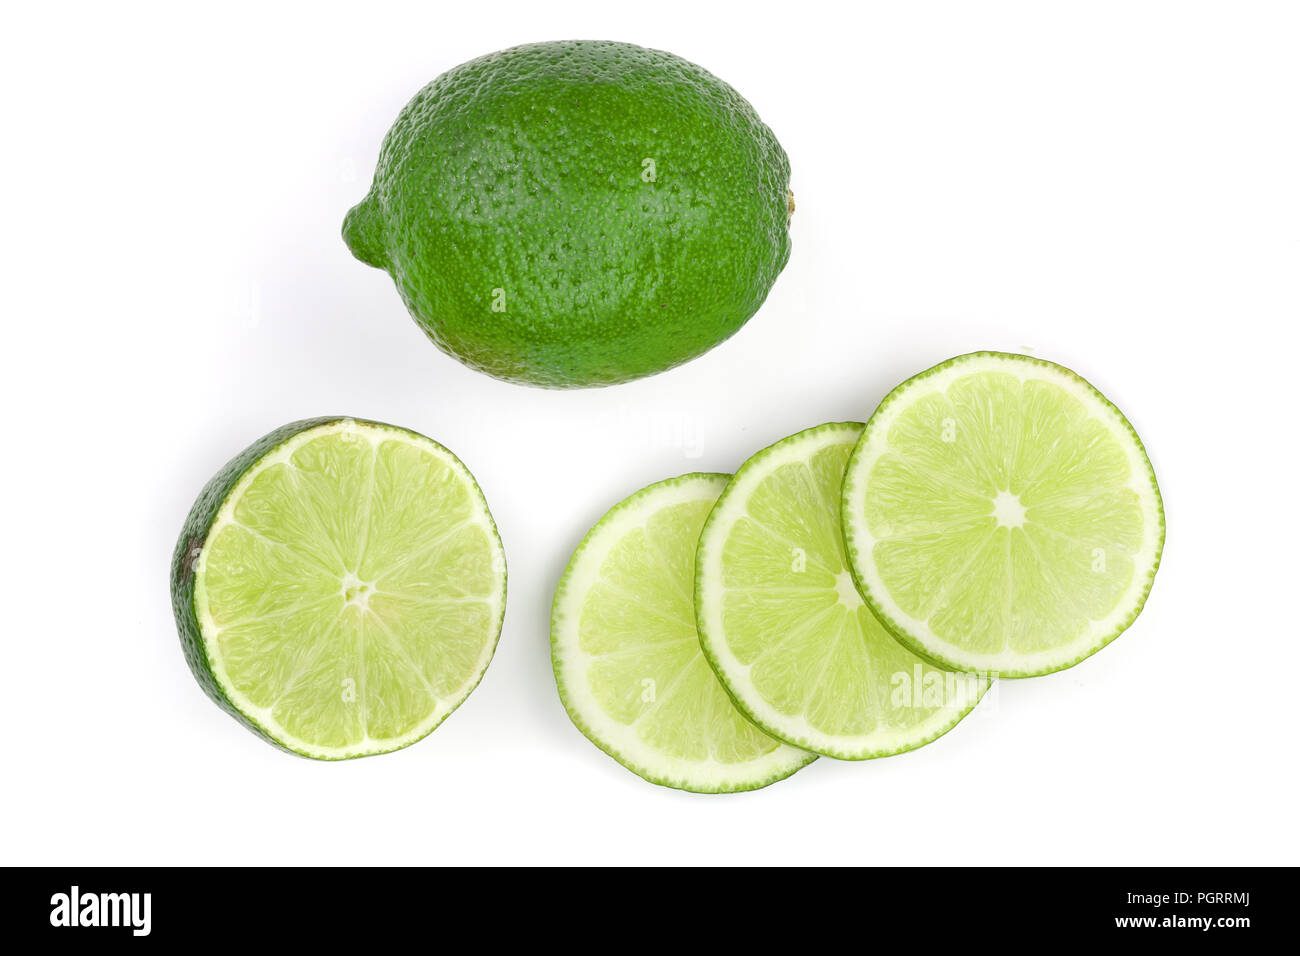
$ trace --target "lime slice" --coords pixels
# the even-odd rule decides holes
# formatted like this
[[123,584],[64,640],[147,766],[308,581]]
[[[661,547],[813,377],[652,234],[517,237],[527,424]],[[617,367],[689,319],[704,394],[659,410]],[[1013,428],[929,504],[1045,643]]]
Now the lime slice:
[[975,705],[989,685],[979,677],[942,672],[902,647],[877,621],[858,594],[847,566],[840,524],[841,482],[849,455],[862,430],[861,423],[832,423],[805,430],[760,452],[742,465],[708,518],[699,542],[695,588],[698,627],[704,652],[728,691],[748,717],[770,734],[801,748],[841,759],[867,759],[913,750],[947,732]]
[[553,664],[560,696],[573,722],[592,742],[632,771],[653,783],[699,792],[725,792],[755,789],[784,778],[815,759],[814,755],[780,743],[753,726],[734,707],[701,653],[691,595],[696,544],[701,526],[728,480],[725,475],[693,474],[652,484],[612,508],[587,534],[568,564],[554,598],[551,635]]
[[867,601],[892,631],[912,649],[946,666],[992,672],[1008,677],[1034,676],[1073,666],[1118,636],[1140,613],[1158,567],[1164,536],[1163,510],[1153,470],[1135,431],[1121,413],[1085,380],[1059,365],[1019,355],[985,352],[957,357],[912,378],[889,394],[870,420],[847,468],[843,503],[846,540],[854,573]]
[[217,703],[259,735],[289,751],[318,759],[341,759],[394,751],[423,738],[466,698],[480,680],[494,652],[504,613],[506,574],[501,542],[481,491],[464,465],[448,450],[421,435],[389,425],[346,419],[314,419],[284,426],[255,443],[229,463],[204,489],[186,521],[172,564],[173,605],[186,657],[200,684]]

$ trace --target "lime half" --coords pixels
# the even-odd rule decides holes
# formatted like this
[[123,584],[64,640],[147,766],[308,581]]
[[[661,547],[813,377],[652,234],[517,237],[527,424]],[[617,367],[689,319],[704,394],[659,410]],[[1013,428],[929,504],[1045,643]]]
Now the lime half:
[[172,564],[173,605],[186,658],[200,684],[217,703],[262,737],[290,751],[318,759],[341,759],[387,752],[407,746],[431,732],[477,686],[493,655],[505,611],[506,570],[501,542],[483,495],[466,467],[449,450],[414,432],[381,423],[326,418],[291,423],[262,438],[234,459],[204,489],[186,521]]
[[859,423],[832,423],[805,430],[758,453],[742,465],[710,514],[699,541],[695,589],[698,625],[703,649],[719,678],[745,713],[765,731],[796,746],[841,759],[862,759],[890,755],[919,747],[948,731],[976,704],[988,685],[977,676],[948,673],[925,662],[902,646],[879,624],[858,593],[847,566],[840,521],[841,485],[848,457],[863,428]]
[[879,617],[909,647],[944,665],[1019,678],[1043,674],[1075,665],[1118,636],[1140,613],[1158,567],[1164,536],[1163,509],[1153,470],[1136,432],[1120,412],[1084,379],[1060,365],[1019,355],[985,352],[957,357],[912,378],[891,392],[872,416],[852,456],[844,482],[844,526],[851,564],[862,592]]
[[694,474],[653,484],[613,507],[586,536],[571,559],[555,594],[552,622],[553,665],[560,696],[572,720],[590,740],[629,769],[651,782],[697,792],[724,792],[755,789],[784,778],[816,758],[811,754],[776,741],[751,724],[733,705],[701,653],[691,595],[696,545],[701,527],[728,479],[725,475]]

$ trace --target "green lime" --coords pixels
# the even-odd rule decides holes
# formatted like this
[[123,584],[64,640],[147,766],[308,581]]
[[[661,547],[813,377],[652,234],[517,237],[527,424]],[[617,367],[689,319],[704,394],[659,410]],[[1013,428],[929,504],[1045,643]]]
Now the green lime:
[[861,759],[891,755],[916,748],[944,734],[972,709],[989,685],[982,678],[939,670],[902,647],[879,623],[861,599],[847,566],[840,521],[841,484],[848,457],[863,428],[860,423],[830,423],[799,432],[756,454],[742,465],[710,514],[699,540],[695,593],[698,627],[704,652],[724,685],[747,716],[770,734],[801,748],[841,759]]
[[778,742],[760,731],[734,707],[701,652],[691,595],[696,545],[702,525],[728,480],[725,475],[693,474],[652,484],[611,508],[586,535],[565,570],[554,597],[551,633],[553,665],[560,696],[573,722],[592,742],[632,771],[653,783],[700,792],[725,792],[756,789],[786,777],[815,759],[813,755]]
[[502,545],[482,493],[464,465],[449,450],[414,432],[385,424],[341,418],[320,418],[284,425],[253,444],[224,467],[204,488],[185,522],[170,568],[173,606],[185,656],[200,685],[220,706],[265,739],[289,751],[318,759],[340,759],[388,752],[412,744],[432,731],[477,685],[493,656],[504,613],[506,574]]
[[877,616],[911,649],[949,667],[992,672],[1007,677],[1036,676],[1075,665],[1114,639],[1134,621],[1144,604],[1158,567],[1164,538],[1164,516],[1154,472],[1136,432],[1118,409],[1081,377],[1060,365],[1019,355],[983,351],[954,358],[912,378],[890,392],[870,420],[846,470],[843,501],[846,541],[856,581]]
[[398,117],[384,142],[371,191],[345,218],[343,237],[357,259],[388,271],[412,316],[437,346],[471,367],[509,381],[552,387],[609,385],[662,371],[702,354],[736,332],[759,308],[789,257],[789,162],[774,135],[737,91],[703,69],[669,53],[617,42],[569,41],[525,45],[484,56],[447,71],[419,92]]

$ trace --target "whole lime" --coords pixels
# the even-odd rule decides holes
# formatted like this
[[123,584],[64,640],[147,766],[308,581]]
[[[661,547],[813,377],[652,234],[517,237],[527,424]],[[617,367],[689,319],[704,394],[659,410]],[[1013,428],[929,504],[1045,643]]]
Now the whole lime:
[[506,380],[551,387],[608,385],[656,373],[696,357],[735,333],[759,308],[789,256],[789,162],[773,133],[735,90],[705,70],[672,54],[617,42],[565,41],[521,46],[472,60],[437,77],[404,108],[384,141],[371,191],[345,218],[343,236],[356,258],[389,272],[414,319],[440,348],[472,367]]

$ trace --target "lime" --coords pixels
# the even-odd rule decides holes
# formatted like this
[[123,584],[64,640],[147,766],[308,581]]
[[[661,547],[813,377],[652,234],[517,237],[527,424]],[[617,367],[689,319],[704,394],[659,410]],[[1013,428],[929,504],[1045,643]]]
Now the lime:
[[698,627],[704,652],[724,685],[747,716],[770,734],[801,748],[841,759],[866,759],[912,750],[948,732],[978,701],[988,684],[977,676],[952,674],[933,667],[902,647],[877,621],[859,596],[847,567],[840,522],[841,484],[847,459],[864,426],[859,423],[830,423],[799,432],[756,454],[742,465],[710,514],[700,537],[695,588]]
[[318,759],[340,759],[388,752],[409,745],[431,732],[476,687],[493,655],[504,613],[506,574],[502,546],[482,493],[464,465],[449,450],[414,432],[385,424],[341,418],[321,418],[284,425],[253,444],[222,469],[203,490],[185,522],[171,566],[173,606],[186,658],[201,686],[220,706],[265,739],[289,751]]
[[560,697],[573,722],[596,745],[637,774],[654,783],[699,792],[725,792],[756,789],[786,777],[815,759],[813,755],[783,744],[762,733],[734,707],[701,652],[691,595],[696,545],[702,524],[728,480],[725,475],[693,474],[652,484],[611,508],[586,535],[565,570],[554,599],[551,631],[553,664]]
[[383,143],[371,191],[346,217],[342,235],[356,258],[389,272],[411,315],[437,346],[469,366],[505,380],[550,387],[606,385],[656,373],[700,355],[736,332],[759,308],[789,257],[789,162],[775,136],[738,92],[702,68],[668,53],[617,42],[572,41],[530,44],[483,56],[444,73],[416,95],[398,117]]
[[1111,641],[1134,621],[1144,604],[1160,560],[1165,522],[1154,472],[1136,432],[1117,408],[1078,375],[1056,364],[1019,355],[983,351],[954,358],[906,381],[887,396],[867,425],[847,467],[843,501],[846,541],[856,581],[877,616],[911,649],[949,667],[989,671],[1008,677],[1034,676],[1073,666]]

